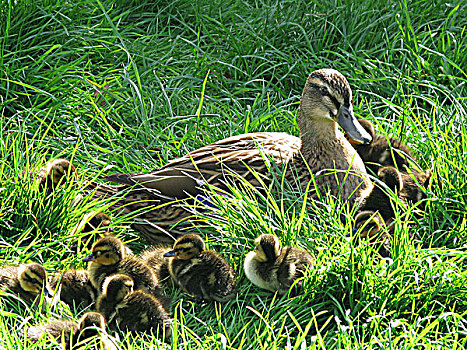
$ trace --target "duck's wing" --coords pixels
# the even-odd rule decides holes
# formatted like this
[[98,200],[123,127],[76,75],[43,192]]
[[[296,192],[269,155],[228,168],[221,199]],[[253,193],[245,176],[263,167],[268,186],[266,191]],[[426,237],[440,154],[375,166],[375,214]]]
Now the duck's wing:
[[121,184],[130,185],[137,185],[147,190],[155,191],[162,196],[173,198],[185,198],[189,195],[198,195],[198,188],[207,183],[222,187],[221,180],[228,174],[235,174],[245,179],[254,181],[256,174],[265,175],[268,171],[268,162],[271,160],[277,164],[288,163],[299,154],[301,143],[300,138],[283,133],[274,133],[260,132],[240,135],[221,140],[189,153],[183,157],[171,161],[163,167],[149,173],[138,174],[134,173],[128,174],[117,174],[105,177],[107,180]]

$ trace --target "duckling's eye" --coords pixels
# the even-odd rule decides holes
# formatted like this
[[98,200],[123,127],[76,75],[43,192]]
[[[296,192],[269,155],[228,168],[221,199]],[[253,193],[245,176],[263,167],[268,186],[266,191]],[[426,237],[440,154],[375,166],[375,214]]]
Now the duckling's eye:
[[110,258],[110,254],[108,253],[106,253],[105,256],[106,258]]
[[38,283],[38,280],[36,278],[32,278],[30,279],[31,283],[36,284]]
[[327,87],[325,86],[321,86],[320,85],[319,90],[322,95],[329,95],[329,91]]

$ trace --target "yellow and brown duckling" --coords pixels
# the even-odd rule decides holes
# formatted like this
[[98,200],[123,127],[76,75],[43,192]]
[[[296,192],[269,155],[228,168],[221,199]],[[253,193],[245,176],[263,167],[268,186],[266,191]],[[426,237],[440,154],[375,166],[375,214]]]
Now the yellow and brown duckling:
[[404,166],[410,167],[408,159],[412,157],[409,147],[399,140],[376,133],[374,126],[370,121],[363,119],[358,119],[358,121],[363,128],[372,136],[372,140],[369,144],[354,143],[351,138],[348,138],[350,143],[353,145],[368,169],[370,169],[373,174],[377,174],[379,167],[390,166],[394,166],[400,171],[404,170]]
[[68,320],[57,321],[41,326],[29,327],[27,331],[27,336],[30,341],[36,342],[41,338],[45,336],[54,341],[61,342],[65,349],[71,349],[78,343],[91,340],[91,339],[99,336],[99,332],[105,331],[106,327],[105,319],[100,313],[94,312],[86,312],[81,318],[78,323]]
[[365,210],[367,211],[362,211],[357,214],[354,221],[354,229],[353,227],[354,234],[358,234],[355,238],[368,241],[373,246],[377,247],[380,255],[387,258],[390,254],[391,244],[391,238],[394,232],[394,224],[391,220],[385,221],[377,211]]
[[236,278],[232,269],[223,258],[213,251],[206,251],[203,239],[198,234],[187,234],[176,240],[172,250],[167,252],[162,256],[169,258],[168,267],[169,272],[174,282],[186,293],[196,300],[213,301],[224,302],[235,297],[236,293],[235,285]]
[[134,284],[133,280],[130,276],[123,274],[115,274],[106,278],[103,287],[103,292],[98,299],[97,304],[97,310],[103,313],[108,320],[110,329],[117,329],[135,332],[147,332],[151,331],[162,337],[168,337],[170,333],[171,318],[166,310],[160,300],[153,295],[140,290],[133,290]]
[[149,293],[160,295],[158,280],[153,270],[141,259],[132,255],[126,255],[126,248],[121,240],[112,236],[108,236],[100,239],[94,243],[91,254],[82,260],[86,262],[90,262],[88,269],[89,278],[93,286],[97,289],[99,293],[102,292],[102,288],[105,278],[113,274],[120,273],[126,274],[132,277],[135,289],[141,289]]
[[248,253],[244,262],[244,270],[247,277],[253,284],[259,287],[273,292],[277,292],[281,295],[285,295],[296,280],[297,282],[295,285],[299,290],[301,282],[297,280],[304,276],[306,269],[310,267],[312,263],[312,257],[308,252],[292,247],[288,246],[281,248],[281,243],[277,236],[270,234],[263,234],[255,240],[256,249]]
[[4,292],[15,294],[24,301],[29,304],[40,299],[40,295],[43,294],[48,297],[51,297],[50,288],[48,284],[47,275],[46,271],[42,265],[37,263],[29,263],[27,264],[23,264],[16,266],[6,266],[0,269],[0,290]]
[[77,307],[84,309],[88,308],[95,302],[97,295],[97,291],[91,283],[87,270],[67,270],[63,274],[51,277],[51,287],[56,290],[58,289],[60,293],[60,300],[67,304],[70,308]]
[[[101,235],[106,236],[110,235],[112,231],[110,227],[111,222],[110,218],[106,213],[100,212],[94,211],[96,212],[90,212],[85,214],[83,218],[77,223],[71,233],[71,241],[68,245],[72,251],[76,252],[78,248],[78,244],[77,243],[78,239],[81,240],[88,249],[91,249],[93,244]],[[132,252],[127,250],[127,254]]]
[[39,175],[40,182],[39,187],[41,190],[46,189],[47,193],[51,193],[59,184],[63,183],[68,176],[76,176],[76,170],[75,166],[65,159],[56,159],[49,162],[43,167],[41,169]]
[[[352,91],[346,78],[338,71],[331,69],[320,69],[310,73],[303,90],[298,118],[300,137],[277,132],[261,132],[238,135],[221,140],[191,152],[183,157],[171,161],[164,166],[149,173],[116,174],[106,177],[107,180],[120,184],[116,186],[106,185],[88,184],[88,188],[95,191],[94,195],[100,198],[123,194],[124,198],[114,205],[125,213],[141,212],[135,218],[133,226],[148,241],[157,243],[170,242],[172,238],[186,233],[187,227],[179,222],[191,215],[182,204],[190,198],[205,195],[203,185],[208,184],[221,190],[229,191],[226,180],[239,180],[231,173],[237,173],[243,180],[260,189],[274,178],[276,169],[282,169],[286,165],[286,177],[293,186],[297,185],[304,189],[313,176],[319,190],[329,191],[333,195],[352,205],[365,197],[372,186],[361,158],[339,129],[338,124],[356,143],[367,143],[371,141],[371,137],[362,127],[354,116],[352,104]],[[268,165],[265,159],[270,160],[275,166]],[[145,207],[156,209],[141,211]],[[299,182],[295,177],[299,173]],[[258,174],[262,176],[259,181]]]

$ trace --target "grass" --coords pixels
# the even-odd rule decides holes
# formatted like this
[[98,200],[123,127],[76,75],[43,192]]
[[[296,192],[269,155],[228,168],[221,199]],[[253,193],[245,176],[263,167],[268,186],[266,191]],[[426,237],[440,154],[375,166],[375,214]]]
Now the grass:
[[[426,212],[421,218],[410,212],[398,219],[391,259],[377,259],[367,246],[350,243],[346,238],[351,229],[350,213],[344,213],[349,219],[343,223],[333,214],[342,207],[330,200],[318,206],[301,194],[288,191],[259,200],[251,188],[233,188],[231,197],[218,197],[216,215],[201,218],[205,224],[197,229],[230,261],[238,274],[239,292],[237,299],[220,306],[194,304],[177,290],[170,290],[176,319],[173,336],[166,346],[153,337],[111,334],[115,348],[240,349],[443,349],[467,348],[466,229],[467,183],[467,110],[467,29],[467,1],[331,1],[181,1],[84,0],[80,1],[4,1],[0,1],[0,198],[1,264],[41,261],[50,271],[82,266],[87,250],[72,255],[67,246],[72,231],[88,211],[110,205],[85,199],[79,208],[69,205],[87,180],[118,172],[146,172],[205,144],[236,134],[259,131],[284,131],[298,136],[296,118],[300,92],[310,71],[326,66],[340,70],[353,87],[355,115],[374,121],[380,133],[399,137],[412,148],[418,166],[434,171]],[[253,246],[253,238],[264,232],[276,233],[285,243],[307,248],[315,258],[315,267],[304,283],[304,293],[292,298],[277,298],[250,285],[242,270],[242,259]],[[57,303],[41,312],[20,306],[4,307],[0,310],[0,349],[45,349],[54,346],[44,341],[31,346],[20,333],[24,326],[64,316],[78,318],[77,312]],[[47,197],[31,179],[47,160],[58,157],[72,158],[79,169],[78,180]],[[116,233],[125,238],[136,251],[145,246],[127,226],[128,220],[111,212]]]

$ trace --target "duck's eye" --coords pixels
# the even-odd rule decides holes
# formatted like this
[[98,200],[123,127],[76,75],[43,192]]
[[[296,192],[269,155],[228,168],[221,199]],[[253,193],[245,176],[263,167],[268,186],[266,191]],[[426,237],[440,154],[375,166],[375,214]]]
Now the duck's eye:
[[327,87],[325,86],[321,86],[320,85],[319,90],[322,95],[329,95],[329,91]]

